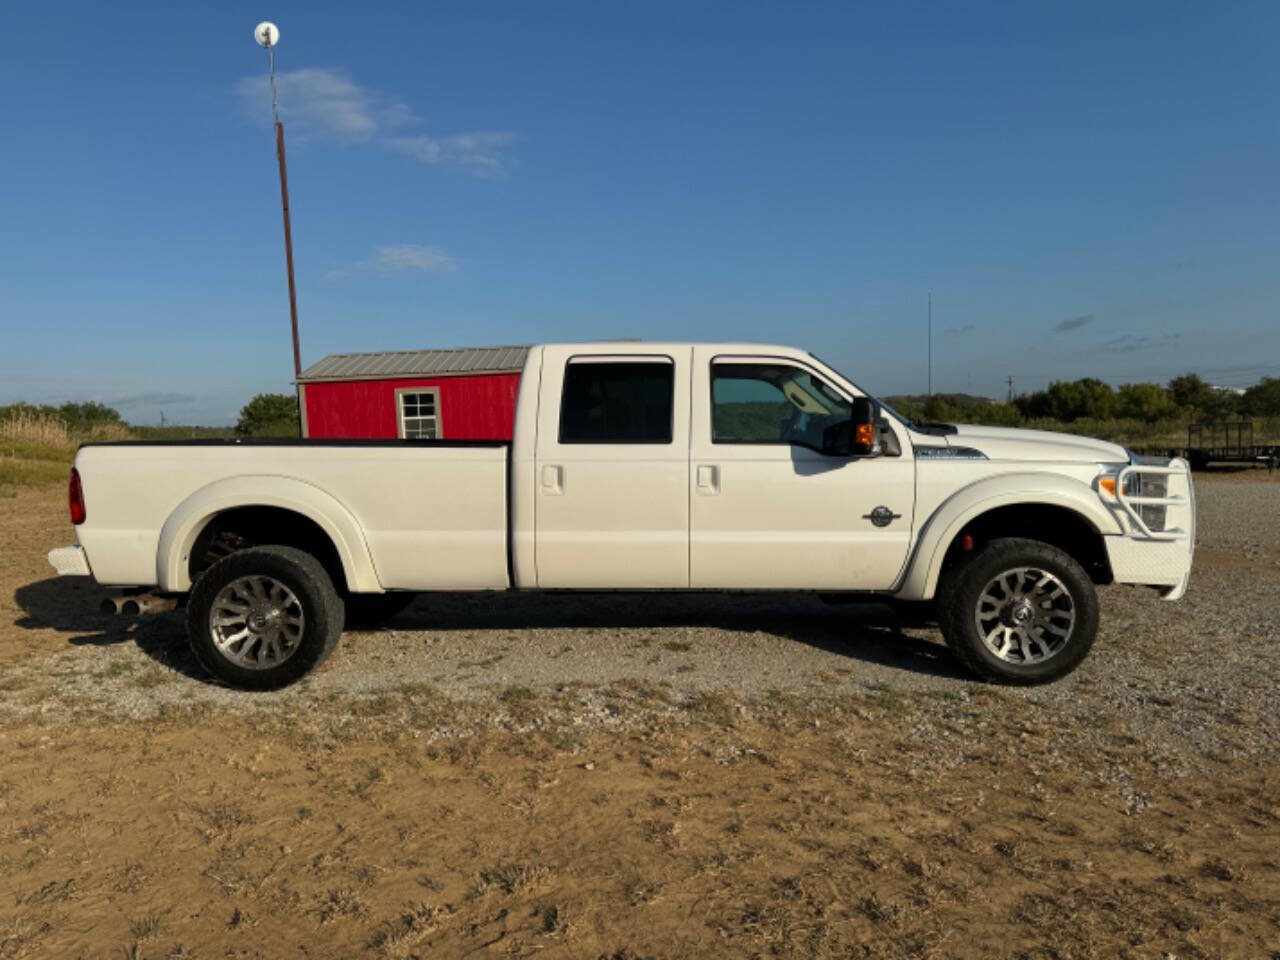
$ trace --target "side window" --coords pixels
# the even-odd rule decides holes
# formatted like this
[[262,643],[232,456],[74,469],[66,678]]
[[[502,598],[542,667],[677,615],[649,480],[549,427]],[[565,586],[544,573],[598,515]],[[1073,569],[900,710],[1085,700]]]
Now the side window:
[[850,421],[852,414],[850,402],[823,381],[803,368],[777,363],[713,362],[711,370],[712,408],[712,440],[716,443],[756,444],[794,444],[822,450],[825,429]]
[[672,442],[672,420],[674,385],[674,364],[671,360],[594,362],[572,360],[566,365],[560,416],[560,444],[607,443],[663,444]]
[[404,390],[397,391],[398,419],[398,436],[403,439],[437,439],[440,435],[439,400],[439,390],[434,389]]

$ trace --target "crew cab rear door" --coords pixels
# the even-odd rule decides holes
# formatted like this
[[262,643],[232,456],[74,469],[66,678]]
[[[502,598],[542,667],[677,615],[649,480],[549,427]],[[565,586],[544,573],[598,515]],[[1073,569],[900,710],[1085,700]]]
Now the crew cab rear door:
[[691,586],[697,588],[880,590],[892,587],[905,563],[911,540],[915,492],[915,469],[909,439],[902,435],[900,455],[860,458],[822,453],[823,430],[850,417],[849,391],[803,359],[790,356],[739,355],[711,346],[694,347],[691,455]]
[[545,588],[681,588],[689,586],[688,414],[691,347],[666,348],[648,344],[620,344],[606,353],[575,346],[547,346],[543,354],[535,461],[535,558],[538,586]]

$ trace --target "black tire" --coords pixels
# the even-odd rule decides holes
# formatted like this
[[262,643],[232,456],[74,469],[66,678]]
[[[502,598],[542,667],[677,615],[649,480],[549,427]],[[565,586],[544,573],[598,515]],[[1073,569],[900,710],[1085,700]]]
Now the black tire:
[[[1014,685],[1028,685],[1051,682],[1073,671],[1087,656],[1095,639],[1100,616],[1095,586],[1083,568],[1069,554],[1044,542],[1017,538],[1003,538],[992,541],[975,554],[947,572],[939,586],[939,624],[949,647],[966,668],[985,680]],[[1042,659],[1022,663],[1001,657],[985,643],[976,618],[980,598],[997,576],[1026,567],[1053,575],[1066,591],[1074,617],[1064,641],[1044,631],[1041,636],[1061,644]],[[1054,622],[1061,628],[1061,617]]]
[[345,623],[347,629],[371,629],[380,627],[410,606],[417,595],[411,592],[390,592],[381,594],[347,594],[344,599],[345,611]]
[[[229,685],[240,689],[257,691],[277,689],[293,683],[319,666],[335,649],[344,625],[343,603],[321,563],[310,554],[288,546],[261,546],[236,551],[205,570],[193,585],[188,602],[188,639],[196,658],[209,673]],[[277,665],[256,669],[240,666],[217,647],[210,622],[213,605],[224,589],[238,580],[255,577],[272,579],[292,592],[303,615],[300,636],[290,654]]]

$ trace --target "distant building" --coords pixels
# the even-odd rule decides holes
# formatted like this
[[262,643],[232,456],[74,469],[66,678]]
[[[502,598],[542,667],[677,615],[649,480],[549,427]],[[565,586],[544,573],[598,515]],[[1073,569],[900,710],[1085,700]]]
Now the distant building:
[[1211,389],[1219,392],[1231,394],[1237,396],[1242,396],[1246,393],[1246,389],[1242,387],[1232,386],[1209,385]]
[[304,438],[377,438],[510,440],[513,433],[515,406],[520,377],[529,346],[511,346],[330,355],[304,371],[297,380]]

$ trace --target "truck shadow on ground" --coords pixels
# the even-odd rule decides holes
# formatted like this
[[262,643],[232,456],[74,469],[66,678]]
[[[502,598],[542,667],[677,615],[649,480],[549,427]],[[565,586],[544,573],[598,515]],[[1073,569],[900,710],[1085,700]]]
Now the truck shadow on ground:
[[[441,593],[420,595],[408,608],[372,632],[454,632],[583,629],[591,630],[716,629],[746,634],[765,633],[845,658],[945,679],[970,680],[941,643],[916,635],[927,631],[927,626],[902,618],[881,604],[827,605],[813,595],[694,592],[690,593],[530,593]],[[69,644],[103,646],[131,643],[162,666],[201,682],[213,683],[186,646],[184,610],[132,618],[99,613],[100,604],[110,593],[87,579],[54,577],[17,588],[13,600],[23,613],[14,623],[21,628],[70,634]]]
[[133,642],[146,655],[168,667],[193,678],[209,679],[187,649],[183,611],[132,618],[101,614],[101,601],[113,594],[86,577],[54,577],[24,585],[14,592],[14,602],[23,613],[15,622],[16,627],[32,630],[50,630],[71,634],[68,641],[72,645],[107,646]]

